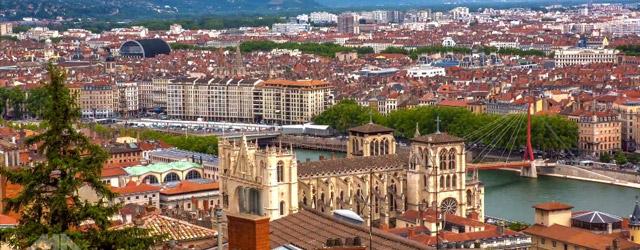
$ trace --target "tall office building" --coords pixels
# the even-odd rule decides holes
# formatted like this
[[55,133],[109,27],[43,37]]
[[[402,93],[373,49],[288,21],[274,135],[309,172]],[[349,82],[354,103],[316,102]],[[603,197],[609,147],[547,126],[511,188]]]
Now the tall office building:
[[360,33],[358,19],[357,15],[353,13],[345,13],[338,16],[338,25],[337,23],[338,31],[339,33],[350,34],[358,34]]

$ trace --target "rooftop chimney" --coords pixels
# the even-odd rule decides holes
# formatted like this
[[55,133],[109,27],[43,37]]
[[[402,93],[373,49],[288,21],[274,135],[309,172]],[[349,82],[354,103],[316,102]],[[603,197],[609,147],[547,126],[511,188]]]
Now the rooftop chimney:
[[253,249],[258,250],[270,250],[269,221],[269,217],[265,217],[252,215],[237,214],[239,215],[227,215],[228,223],[228,238],[229,250],[249,250]]

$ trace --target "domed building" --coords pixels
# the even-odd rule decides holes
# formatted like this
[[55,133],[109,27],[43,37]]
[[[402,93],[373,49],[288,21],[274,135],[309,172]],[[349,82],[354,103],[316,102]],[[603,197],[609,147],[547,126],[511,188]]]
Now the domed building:
[[155,39],[148,39],[130,40],[122,44],[119,50],[122,57],[127,57],[152,58],[160,54],[168,54],[171,52],[171,48],[168,43],[161,39],[153,38]]

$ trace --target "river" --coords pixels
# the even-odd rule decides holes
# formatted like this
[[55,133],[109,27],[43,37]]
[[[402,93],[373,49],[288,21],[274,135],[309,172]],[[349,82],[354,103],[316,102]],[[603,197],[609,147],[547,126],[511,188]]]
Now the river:
[[[518,172],[494,170],[495,171],[480,171],[480,178],[485,186],[485,215],[499,217],[504,219],[515,220],[531,223],[534,215],[532,206],[538,203],[550,201],[556,201],[570,204],[575,207],[573,211],[586,210],[596,210],[620,216],[627,217],[632,213],[636,195],[640,195],[640,189],[631,188],[599,183],[544,176],[534,179],[519,176]],[[297,160],[304,161],[308,158],[313,161],[318,160],[321,154],[326,158],[331,158],[333,152],[295,149]],[[336,157],[344,157],[345,153],[336,153]]]

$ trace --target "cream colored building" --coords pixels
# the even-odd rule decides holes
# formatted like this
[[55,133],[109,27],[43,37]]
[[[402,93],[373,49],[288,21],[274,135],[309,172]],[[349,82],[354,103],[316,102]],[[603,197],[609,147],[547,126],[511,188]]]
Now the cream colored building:
[[256,100],[254,100],[254,93],[256,85],[262,80],[250,79],[210,78],[180,78],[167,85],[167,113],[169,117],[186,120],[195,120],[199,118],[206,120],[239,121],[240,122],[253,122],[256,118]]
[[617,114],[609,112],[576,111],[568,116],[570,120],[577,122],[579,129],[578,148],[586,154],[598,157],[604,153],[611,154],[621,149],[621,130],[622,126]]
[[621,123],[621,139],[624,145],[625,141],[628,143],[630,142],[636,145],[640,145],[640,102],[627,100],[628,101],[614,102],[612,108],[617,111],[619,115],[619,119]]
[[114,100],[118,100],[114,96],[114,91],[115,87],[113,84],[105,83],[87,83],[83,84],[73,84],[69,86],[70,92],[76,96],[76,102],[80,107],[83,118],[105,118],[114,117],[116,114]]
[[270,80],[264,81],[256,79],[204,78],[180,78],[167,85],[167,114],[173,118],[187,120],[195,120],[199,118],[206,120],[241,122],[262,122],[284,124],[299,124],[307,122],[333,104],[330,85],[324,81],[310,80],[291,81],[287,80]]
[[595,63],[615,63],[617,58],[617,51],[610,49],[582,49],[574,48],[576,49],[556,50],[555,52],[555,56],[554,56],[556,67],[562,67],[572,65],[581,65]]
[[288,124],[301,124],[311,121],[313,117],[320,114],[326,109],[333,104],[333,98],[330,84],[324,81],[316,80],[299,80],[295,81],[278,79],[273,79],[259,83],[257,87],[257,99],[262,101],[261,105],[258,102],[257,106],[261,106],[262,120],[269,123]]

